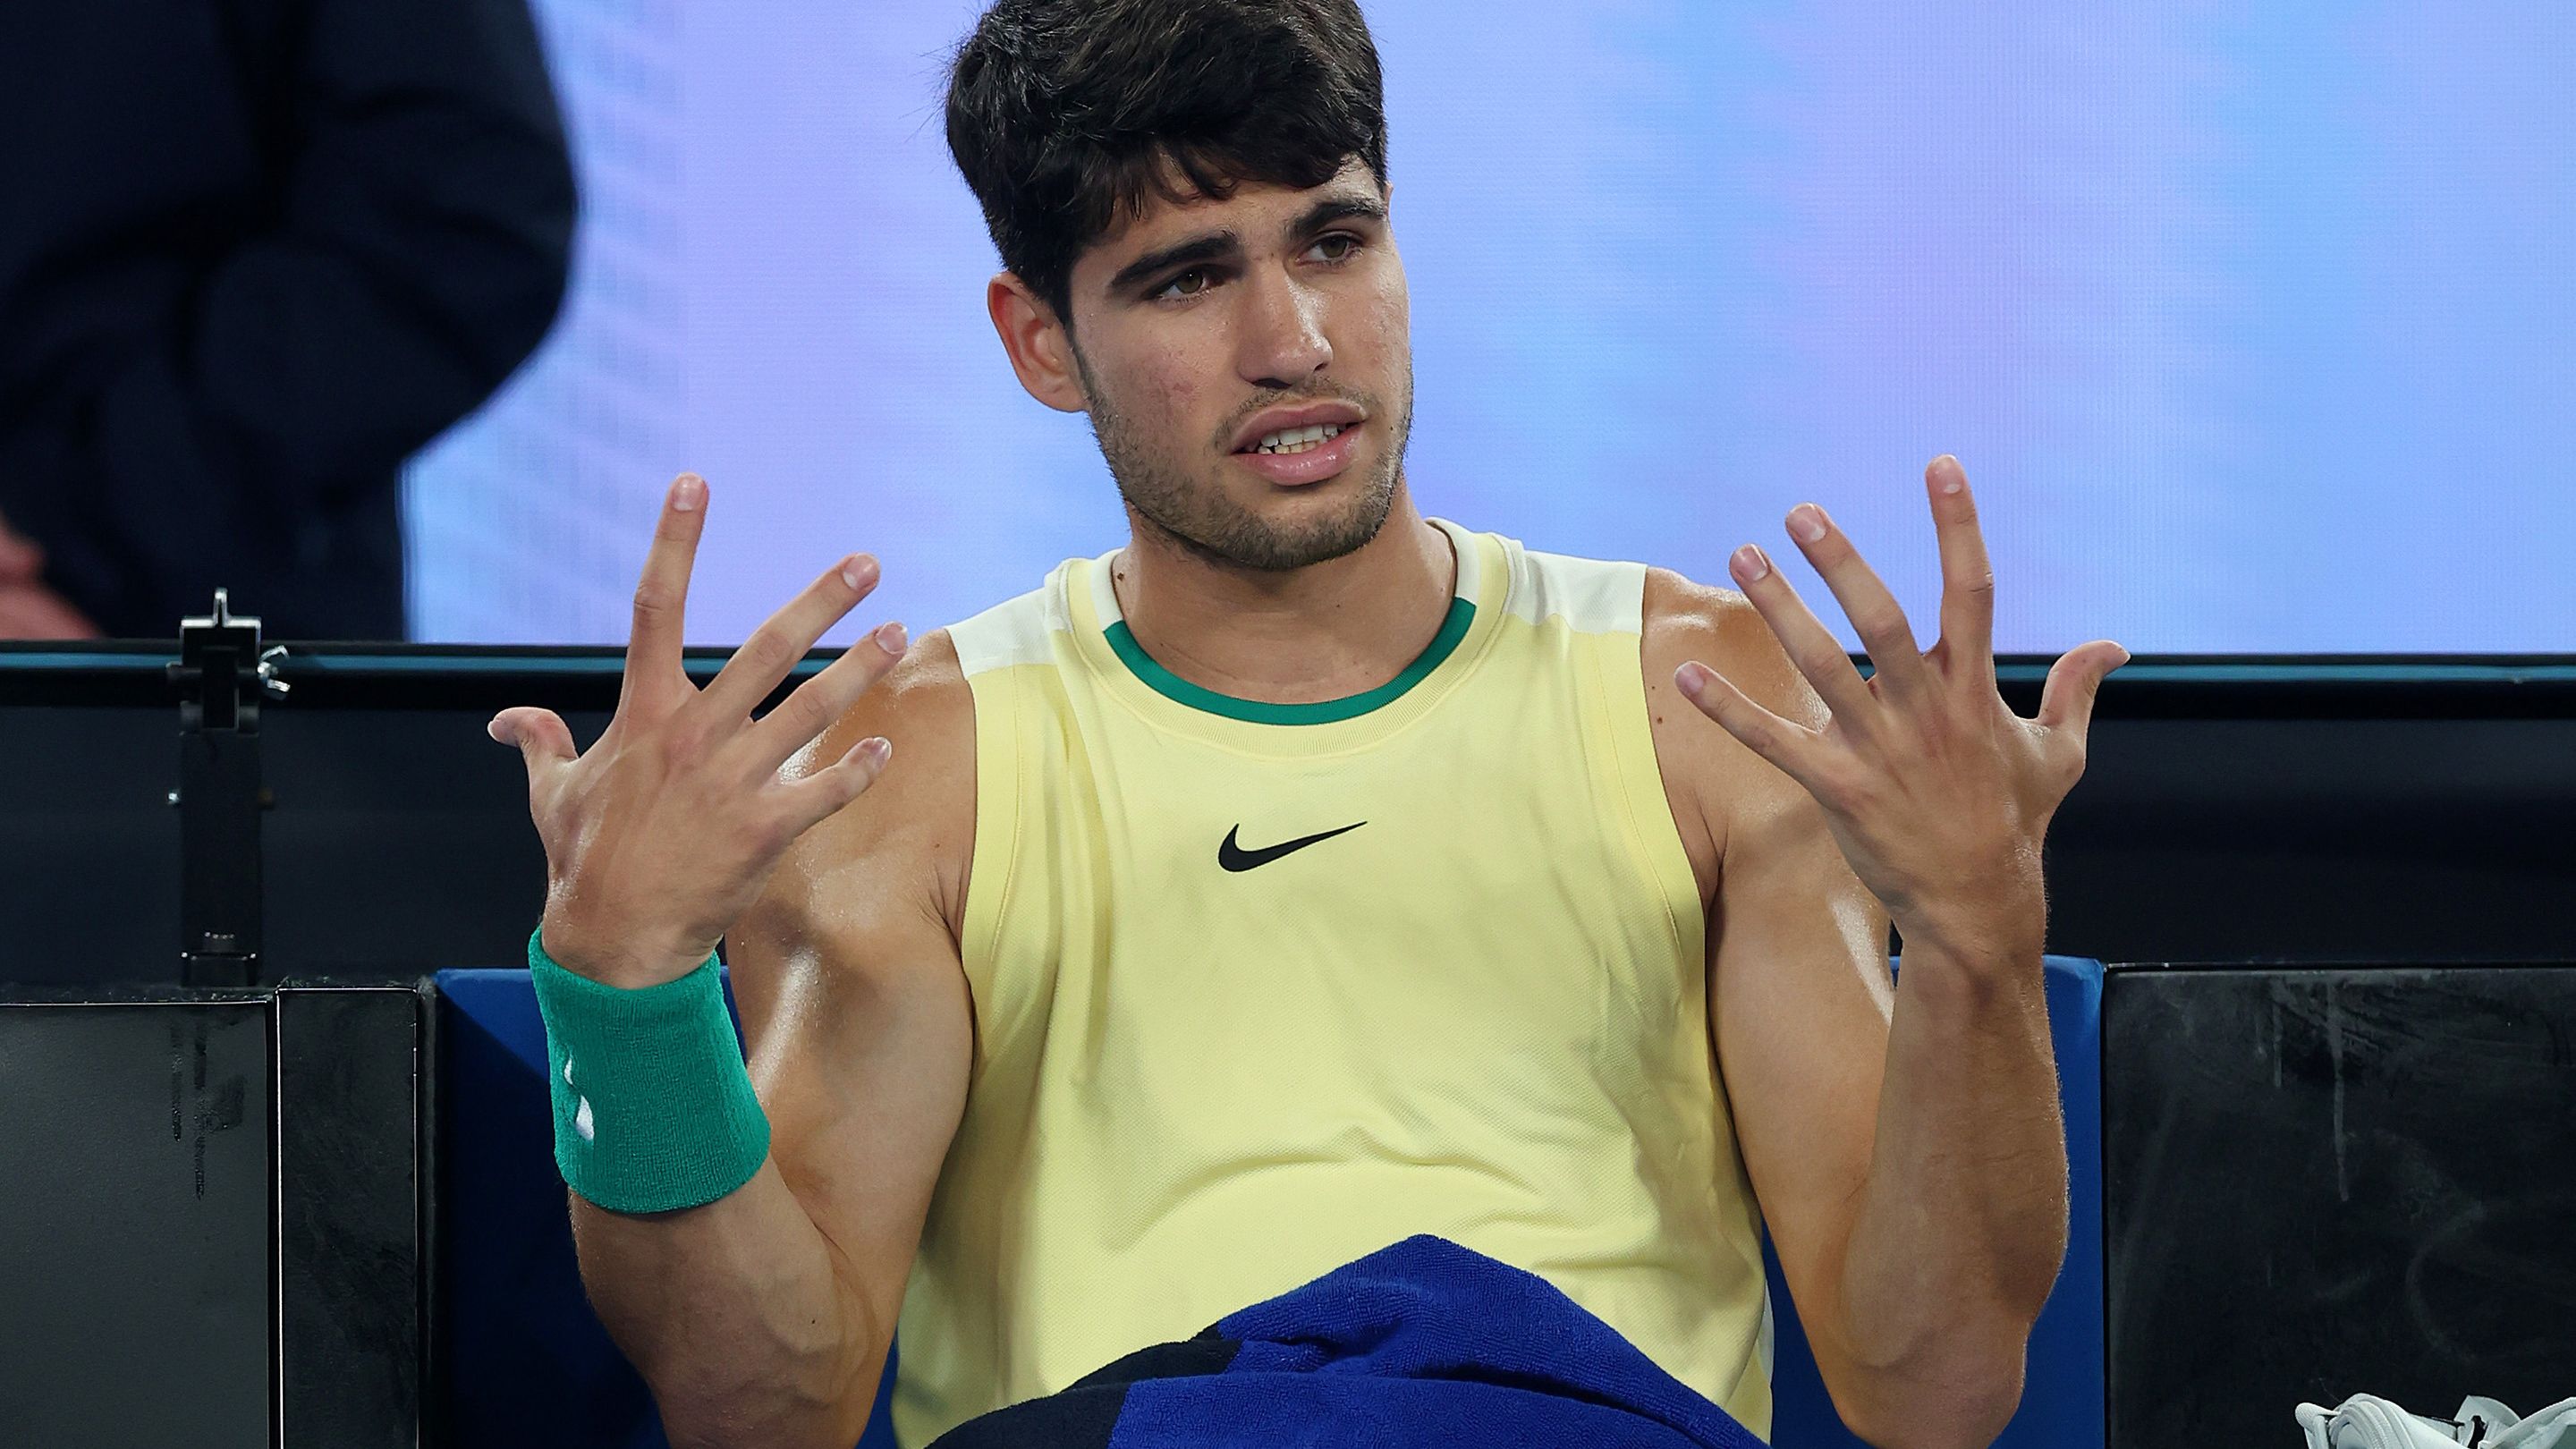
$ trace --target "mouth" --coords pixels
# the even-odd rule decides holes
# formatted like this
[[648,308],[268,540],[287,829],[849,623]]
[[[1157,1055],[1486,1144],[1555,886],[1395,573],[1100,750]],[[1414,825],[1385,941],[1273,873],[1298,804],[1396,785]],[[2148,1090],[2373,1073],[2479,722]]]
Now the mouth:
[[1299,486],[1322,482],[1348,469],[1355,455],[1363,426],[1358,421],[1313,423],[1266,432],[1230,455],[1270,483],[1286,486]]
[[1354,424],[1339,422],[1320,422],[1298,427],[1290,427],[1269,432],[1237,451],[1244,453],[1273,456],[1286,456],[1300,454],[1322,446]]
[[1302,437],[1309,441],[1324,441],[1331,435],[1324,430],[1350,427],[1366,420],[1367,410],[1353,403],[1331,398],[1294,405],[1282,405],[1266,408],[1246,419],[1232,436],[1230,452],[1278,451],[1296,446]]
[[1342,472],[1353,459],[1367,415],[1365,409],[1351,402],[1329,399],[1292,406],[1271,407],[1246,420],[1233,439],[1232,457],[1272,483],[1292,486],[1318,482]]

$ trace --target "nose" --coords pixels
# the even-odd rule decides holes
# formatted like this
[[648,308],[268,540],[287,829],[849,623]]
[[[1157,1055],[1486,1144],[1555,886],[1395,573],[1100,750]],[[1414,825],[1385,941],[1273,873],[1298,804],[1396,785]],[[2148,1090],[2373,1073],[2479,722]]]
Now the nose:
[[1240,294],[1244,299],[1238,343],[1237,369],[1246,382],[1264,389],[1293,390],[1330,364],[1333,353],[1322,324],[1323,297],[1282,271],[1261,268],[1248,279]]

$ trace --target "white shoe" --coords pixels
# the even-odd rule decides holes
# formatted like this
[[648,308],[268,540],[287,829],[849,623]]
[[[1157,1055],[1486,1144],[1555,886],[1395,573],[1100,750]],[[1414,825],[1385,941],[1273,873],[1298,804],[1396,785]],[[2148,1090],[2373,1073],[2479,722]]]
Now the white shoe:
[[2576,1449],[2576,1398],[2560,1401],[2525,1420],[2494,1400],[2473,1397],[2464,1400],[2454,1420],[2436,1420],[2410,1414],[2391,1402],[2369,1395],[2356,1395],[2332,1411],[2313,1404],[2300,1403],[2295,1412],[2310,1449]]
[[2490,1400],[2472,1399],[2464,1403],[2462,1412],[2465,1417],[2474,1405],[2489,1416],[2489,1422],[2504,1427],[2503,1434],[2491,1433],[2479,1449],[2554,1449],[2559,1446],[2576,1449],[2576,1398],[2569,1398],[2541,1409],[2528,1418],[2518,1419],[2502,1405]]
[[2302,1402],[2295,1411],[2298,1423],[2305,1430],[2309,1449],[2458,1449],[2468,1442],[2452,1423],[2413,1416],[2387,1400],[2368,1395],[2355,1395],[2333,1410]]

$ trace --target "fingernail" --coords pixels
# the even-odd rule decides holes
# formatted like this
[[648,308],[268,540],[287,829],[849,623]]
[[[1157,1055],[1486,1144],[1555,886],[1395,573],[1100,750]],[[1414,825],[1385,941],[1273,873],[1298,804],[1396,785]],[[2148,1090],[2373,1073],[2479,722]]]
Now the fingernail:
[[873,636],[880,648],[890,655],[898,658],[902,656],[907,646],[907,632],[904,625],[899,622],[889,622],[877,629]]
[[2115,645],[2119,652],[2119,658],[2112,668],[2116,669],[2124,666],[2130,662],[2133,656],[2125,647]]
[[1954,456],[1945,454],[1934,461],[1934,467],[1943,471],[1945,475],[1940,483],[1940,492],[1946,496],[1955,495],[1964,490],[1965,485],[1963,469]]
[[495,716],[492,720],[487,722],[487,735],[496,742],[505,742],[499,727],[499,717]]
[[704,501],[706,484],[703,479],[693,474],[682,474],[674,483],[670,491],[670,503],[674,511],[684,512],[696,511]]
[[1767,556],[1755,545],[1747,544],[1738,549],[1731,559],[1731,567],[1736,577],[1741,581],[1747,583],[1757,582],[1769,574],[1771,566]]
[[1801,504],[1788,515],[1788,525],[1793,534],[1803,542],[1812,543],[1822,539],[1826,532],[1826,522],[1821,510],[1812,504]]
[[1696,662],[1689,662],[1679,667],[1676,673],[1676,684],[1686,695],[1696,699],[1705,687],[1710,673]]
[[890,741],[882,737],[871,737],[861,742],[859,749],[873,767],[882,767],[890,757],[891,751]]
[[865,586],[873,562],[863,555],[853,555],[843,561],[838,571],[845,585],[855,589]]

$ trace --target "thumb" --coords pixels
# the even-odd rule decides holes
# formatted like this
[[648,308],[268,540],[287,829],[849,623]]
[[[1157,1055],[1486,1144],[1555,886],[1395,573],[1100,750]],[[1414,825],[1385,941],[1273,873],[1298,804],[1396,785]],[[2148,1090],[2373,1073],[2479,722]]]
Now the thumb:
[[517,746],[521,751],[533,782],[542,768],[569,762],[579,755],[567,725],[552,711],[534,707],[517,707],[502,711],[487,725],[487,731],[497,742]]
[[2109,641],[2098,640],[2077,647],[2060,658],[2047,676],[2036,723],[2047,729],[2069,728],[2080,742],[2086,737],[2101,683],[2107,675],[2128,662],[2131,656],[2122,646]]

